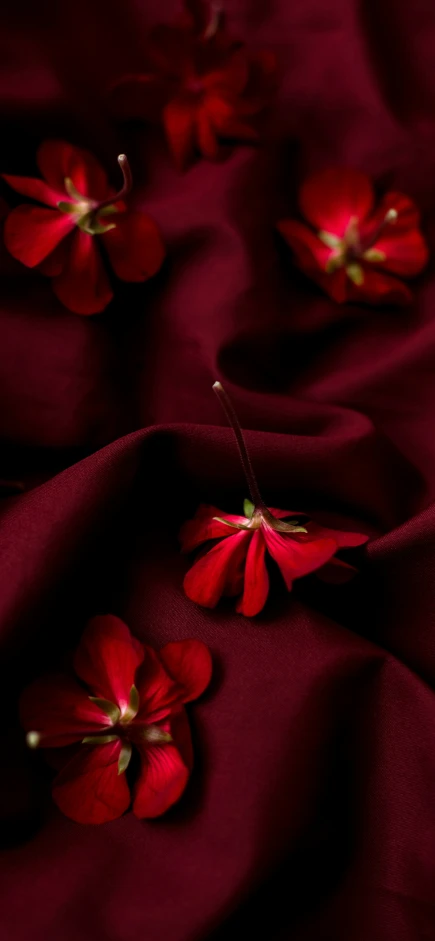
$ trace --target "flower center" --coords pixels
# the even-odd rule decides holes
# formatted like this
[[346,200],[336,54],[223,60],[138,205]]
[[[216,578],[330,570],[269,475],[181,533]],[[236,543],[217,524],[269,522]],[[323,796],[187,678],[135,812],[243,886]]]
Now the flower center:
[[97,201],[85,196],[78,191],[71,178],[65,177],[64,182],[65,190],[70,199],[58,202],[57,207],[61,212],[71,215],[75,224],[83,231],[92,236],[103,234],[116,227],[115,223],[104,223],[101,217],[109,216],[119,211],[115,203],[125,197],[131,191],[132,179],[130,169],[126,155],[122,154],[117,157],[123,176],[123,185],[117,194],[102,201]]
[[365,238],[361,236],[358,217],[352,216],[343,237],[341,238],[327,231],[322,230],[318,232],[318,237],[332,252],[325,265],[325,271],[330,274],[343,267],[351,281],[359,287],[364,281],[364,272],[361,262],[378,263],[385,261],[386,256],[385,252],[375,248],[376,243],[386,228],[397,221],[398,213],[396,209],[390,208],[378,226]]
[[[118,773],[125,771],[131,759],[133,745],[163,745],[172,741],[172,736],[159,725],[152,723],[146,724],[142,721],[135,721],[139,710],[139,696],[137,688],[133,685],[130,692],[129,701],[124,703],[121,707],[108,700],[90,696],[90,701],[99,707],[102,712],[107,716],[107,723],[98,731],[94,731],[81,739],[81,744],[99,746],[120,741],[121,747],[118,762]],[[29,748],[35,749],[40,746],[44,747],[44,735],[37,731],[29,731],[26,736],[26,741]]]

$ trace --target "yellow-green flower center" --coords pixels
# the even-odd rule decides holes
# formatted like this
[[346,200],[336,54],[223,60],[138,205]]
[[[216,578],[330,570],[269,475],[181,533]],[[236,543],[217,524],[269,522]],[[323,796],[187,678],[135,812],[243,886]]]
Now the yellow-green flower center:
[[358,217],[352,216],[342,238],[325,230],[318,231],[318,237],[332,252],[325,265],[325,272],[331,274],[344,266],[348,278],[357,286],[361,286],[364,281],[364,270],[362,262],[376,264],[385,261],[386,257],[385,252],[376,248],[375,244],[385,227],[396,222],[398,215],[397,210],[390,208],[384,218],[368,242],[361,237]]

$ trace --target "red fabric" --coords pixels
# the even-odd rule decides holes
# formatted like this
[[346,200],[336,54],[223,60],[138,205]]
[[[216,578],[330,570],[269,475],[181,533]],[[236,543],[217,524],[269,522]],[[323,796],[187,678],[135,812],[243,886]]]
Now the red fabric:
[[[130,208],[149,212],[163,232],[169,259],[152,285],[123,285],[104,316],[89,320],[66,313],[41,274],[23,268],[0,249],[0,391],[1,477],[24,480],[29,493],[0,500],[0,628],[3,722],[0,781],[2,934],[10,941],[210,941],[246,937],[286,941],[432,941],[435,930],[435,649],[434,640],[435,496],[434,261],[413,286],[414,300],[407,310],[338,306],[294,268],[273,227],[296,213],[298,184],[309,174],[326,166],[353,166],[370,175],[381,192],[402,191],[415,200],[434,256],[435,11],[424,1],[228,0],[230,23],[251,48],[272,48],[278,55],[281,83],[262,147],[230,147],[222,164],[200,161],[182,176],[173,168],[161,131],[112,123],[104,94],[120,74],[141,70],[143,31],[163,20],[161,1],[77,0],[73,10],[52,0],[40,5],[21,0],[0,13],[2,172],[35,177],[34,155],[41,140],[57,133],[94,152],[111,173],[115,154],[127,151],[137,183]],[[88,828],[64,819],[49,799],[50,776],[36,755],[27,755],[13,724],[19,689],[73,649],[88,618],[109,611],[123,618],[138,638],[157,646],[192,636],[209,644],[218,668],[209,692],[188,710],[194,734],[195,766],[183,800],[162,820],[140,823],[131,814],[102,827]],[[301,506],[326,525],[373,533],[359,574],[346,585],[325,585],[310,576],[296,584],[291,596],[278,588],[255,623],[237,614],[229,603],[213,611],[196,608],[181,592],[188,561],[178,552],[177,529],[202,500],[238,513],[246,492],[233,441],[210,388],[217,378],[226,384],[245,428],[262,491],[272,506]],[[179,2],[168,1],[163,13],[176,16]],[[10,206],[19,204],[5,184],[2,194]]]

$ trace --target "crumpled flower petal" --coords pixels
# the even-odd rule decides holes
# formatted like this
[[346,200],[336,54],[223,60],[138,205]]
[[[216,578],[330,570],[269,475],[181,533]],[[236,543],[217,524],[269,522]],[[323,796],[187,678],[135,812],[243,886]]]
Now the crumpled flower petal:
[[61,190],[56,191],[43,181],[39,179],[3,174],[3,178],[13,190],[21,194],[52,207],[57,208],[59,201],[65,200],[65,192],[63,186]]
[[[182,551],[186,553],[190,552],[199,545],[206,541],[227,536],[234,535],[234,528],[221,521],[223,519],[235,524],[244,525],[249,521],[244,517],[225,513],[216,507],[208,505],[200,505],[193,519],[185,522],[181,528],[179,536],[181,543]],[[221,519],[215,519],[216,516]]]
[[110,721],[102,709],[90,699],[89,694],[72,678],[59,674],[52,674],[36,680],[23,691],[20,701],[20,720],[25,731],[39,733],[41,737],[40,746],[47,748],[55,748],[68,745],[79,741],[92,732],[99,733],[110,725]]
[[242,531],[233,535],[214,546],[204,555],[197,560],[185,576],[183,584],[185,593],[190,599],[203,606],[211,608],[215,607],[224,592],[228,573],[231,567],[237,564],[237,559],[244,556],[251,537],[250,532]]
[[158,226],[150,216],[140,212],[127,212],[116,216],[114,220],[115,227],[102,234],[101,238],[109,255],[110,261],[116,274],[120,279],[130,282],[142,282],[153,276],[161,267],[165,254],[165,250]]
[[69,215],[58,212],[54,210],[24,204],[12,210],[4,223],[4,240],[7,248],[11,255],[19,261],[29,267],[34,267],[47,258],[65,236],[72,232],[74,225]]
[[169,643],[159,650],[159,656],[166,670],[176,683],[182,692],[182,702],[188,702],[194,700],[200,696],[210,683],[212,671],[212,662],[210,653],[206,645],[199,641],[193,639],[177,642]]
[[88,151],[61,140],[46,140],[40,146],[37,153],[37,163],[43,177],[54,191],[65,193],[65,179],[69,178],[79,193],[84,196],[100,201],[105,199],[109,195],[107,174],[97,159]]
[[146,646],[144,660],[137,674],[136,683],[139,695],[139,710],[135,722],[152,724],[160,721],[169,715],[174,706],[178,707],[182,700],[182,690],[176,681],[166,669],[160,655],[150,647]]
[[372,185],[366,175],[356,170],[348,168],[330,168],[322,171],[308,178],[301,186],[299,201],[302,214],[317,230],[324,230],[341,238],[345,233],[350,221],[353,217],[363,222],[372,210],[374,197]]
[[52,790],[53,799],[61,811],[77,823],[88,824],[100,824],[109,822],[121,816],[128,808],[131,800],[125,772],[120,774],[118,764],[122,746],[120,740],[96,746],[83,746],[60,772],[55,779]]
[[409,287],[397,278],[379,271],[365,267],[364,272],[364,279],[362,284],[357,287],[347,280],[347,295],[349,300],[364,302],[371,304],[382,303],[388,303],[402,305],[408,305],[412,300],[412,294]]
[[184,169],[188,162],[194,149],[196,143],[195,134],[195,115],[187,98],[183,97],[178,97],[169,102],[165,107],[163,113],[163,121],[168,143],[172,152],[175,162],[180,169]]
[[180,798],[186,786],[189,776],[189,770],[184,763],[180,753],[173,743],[160,746],[148,747],[140,747],[142,766],[139,778],[134,791],[133,812],[139,818],[154,818],[163,814]]
[[333,556],[336,549],[336,542],[331,539],[321,539],[303,543],[298,542],[288,534],[281,534],[267,526],[263,526],[263,531],[268,551],[279,567],[289,591],[295,579],[311,573],[322,566]]
[[132,686],[135,684],[136,672],[144,657],[144,648],[131,634],[129,629],[121,619],[113,615],[93,617],[86,627],[74,658],[74,667],[78,676],[94,691],[93,695],[117,704],[123,714],[129,703]]
[[266,544],[262,530],[256,530],[252,535],[247,554],[245,568],[243,593],[236,606],[236,610],[248,617],[254,616],[262,610],[267,600],[269,589],[269,577],[266,566],[265,559]]
[[337,549],[362,546],[367,542],[369,537],[365,534],[348,531],[337,530],[318,523],[314,520],[310,520],[306,525],[308,532],[307,534],[302,533],[298,533],[296,538],[303,542],[315,539],[334,539]]
[[95,243],[95,237],[76,228],[69,249],[69,255],[60,274],[52,282],[54,292],[60,301],[71,311],[86,316],[98,313],[105,309],[114,295],[108,279],[98,247]]

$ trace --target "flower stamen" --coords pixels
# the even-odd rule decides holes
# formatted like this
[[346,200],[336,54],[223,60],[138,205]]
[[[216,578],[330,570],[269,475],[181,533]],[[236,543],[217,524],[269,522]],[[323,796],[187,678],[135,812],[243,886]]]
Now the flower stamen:
[[123,177],[123,185],[117,193],[100,202],[85,197],[76,188],[71,178],[65,177],[64,182],[65,188],[72,201],[59,201],[56,206],[60,211],[75,216],[75,223],[84,232],[91,235],[103,234],[116,227],[116,223],[103,224],[98,217],[113,214],[119,212],[116,203],[124,199],[132,189],[132,175],[127,156],[121,153],[117,158]]
[[394,208],[390,208],[374,232],[365,239],[361,238],[358,223],[358,217],[352,215],[342,239],[326,230],[318,231],[318,237],[332,252],[325,265],[325,270],[328,274],[332,274],[338,269],[344,267],[349,278],[357,286],[361,286],[364,281],[364,271],[360,263],[360,259],[373,263],[379,263],[385,260],[386,256],[384,252],[374,247],[387,226],[395,224],[398,217],[398,211]]

